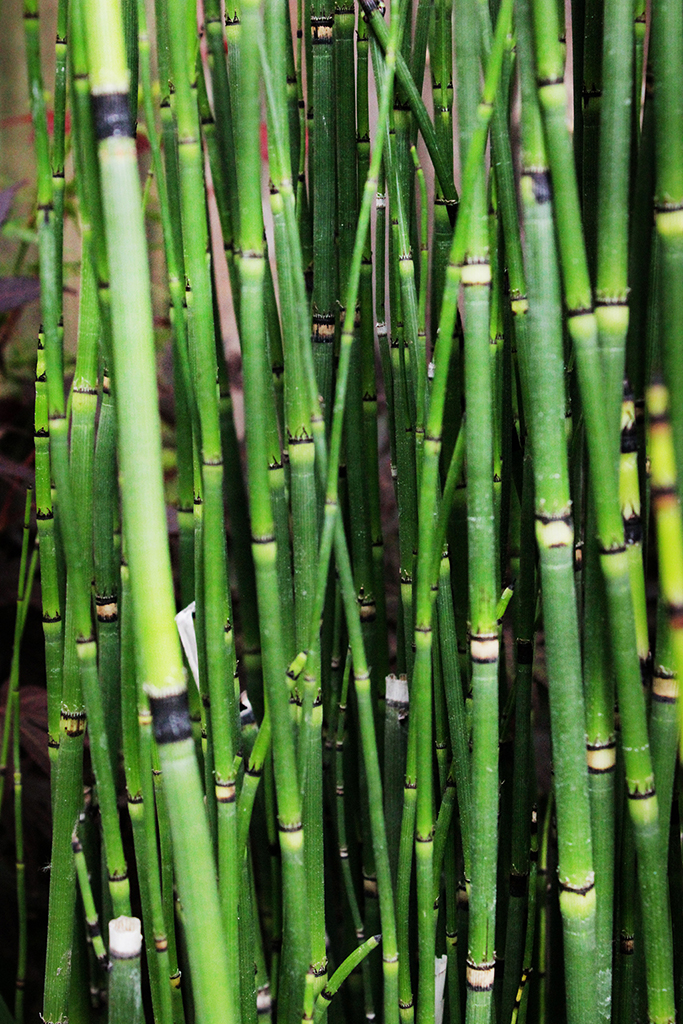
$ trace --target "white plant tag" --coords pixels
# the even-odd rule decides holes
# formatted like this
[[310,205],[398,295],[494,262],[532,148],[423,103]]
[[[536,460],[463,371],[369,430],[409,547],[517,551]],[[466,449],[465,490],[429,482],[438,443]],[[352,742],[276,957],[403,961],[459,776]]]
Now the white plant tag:
[[435,957],[435,1024],[442,1024],[443,1020],[445,999],[445,987],[447,963],[447,955],[445,955]]
[[386,700],[398,704],[403,704],[407,705],[409,702],[409,693],[406,675],[397,676],[393,673],[386,676],[385,685],[386,686],[385,695]]
[[199,689],[199,678],[197,645],[194,621],[195,605],[194,601],[175,615],[175,619],[184,652],[196,684]]

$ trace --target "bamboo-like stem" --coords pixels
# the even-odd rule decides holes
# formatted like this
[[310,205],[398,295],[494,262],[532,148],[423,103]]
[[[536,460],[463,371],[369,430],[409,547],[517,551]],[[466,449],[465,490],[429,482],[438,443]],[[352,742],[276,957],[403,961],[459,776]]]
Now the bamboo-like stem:
[[[564,425],[564,392],[559,271],[555,248],[549,175],[531,69],[530,8],[520,5],[518,23],[523,95],[523,175],[522,191],[526,237],[525,262],[529,295],[529,334],[527,350],[518,349],[525,398],[528,394],[531,405],[527,412],[534,465],[536,532],[540,555],[555,771],[558,828],[560,899],[563,922],[568,1021],[581,1021],[595,1013],[596,997],[593,969],[596,906],[587,769],[582,762],[585,739],[583,714],[576,712],[583,705],[579,639],[573,575],[573,535]],[[544,345],[542,362],[536,363],[541,351],[539,345]]]
[[29,532],[31,524],[31,508],[33,500],[33,488],[29,487],[26,494],[22,540],[22,552],[19,557],[19,568],[11,659],[4,715],[0,759],[0,802],[4,792],[10,738],[12,744],[16,885],[16,903],[18,923],[18,945],[14,1001],[14,1017],[17,1022],[24,1020],[24,989],[26,978],[27,956],[27,913],[24,853],[24,828],[22,806],[22,765],[20,761],[19,742],[20,697],[19,690],[19,655],[26,622],[26,615],[36,567],[37,549],[29,562]]
[[671,417],[677,465],[683,465],[683,410],[674,383],[681,378],[681,329],[680,312],[683,307],[683,295],[680,270],[683,253],[683,145],[679,132],[683,123],[683,101],[675,83],[675,71],[683,59],[683,13],[675,3],[659,0],[652,11],[652,55],[654,75],[655,153],[656,178],[655,189],[655,226],[661,248],[662,281],[661,286],[661,348],[666,380],[671,392]]
[[[628,250],[629,230],[628,213],[630,164],[632,76],[633,72],[633,26],[632,3],[615,0],[605,0],[602,69],[602,98],[600,107],[599,164],[597,215],[597,246],[596,311],[599,344],[602,352],[605,383],[608,390],[610,435],[615,453],[621,408],[625,345],[628,328]],[[586,225],[590,220],[590,212],[584,211]]]
[[361,740],[367,786],[373,853],[377,875],[376,884],[384,938],[383,945],[384,1019],[395,1024],[398,1007],[398,955],[396,939],[393,892],[383,810],[382,786],[375,729],[374,714],[370,683],[370,674],[365,656],[360,617],[357,612],[349,557],[343,535],[341,521],[337,519],[336,527],[335,552],[353,661],[354,686],[358,707]]
[[629,330],[626,355],[626,376],[633,389],[636,409],[641,473],[644,474],[644,412],[647,356],[646,331],[653,241],[655,234],[652,224],[654,184],[654,141],[655,120],[654,115],[652,62],[650,59],[646,75],[645,95],[634,185],[633,205],[630,227],[629,250]]
[[332,999],[343,982],[349,975],[364,959],[370,952],[378,946],[381,940],[381,935],[375,935],[366,940],[346,958],[330,979],[325,987],[316,1000],[314,1021],[318,1021],[322,1019]]
[[660,829],[662,842],[666,847],[668,854],[672,821],[672,801],[679,727],[678,720],[677,676],[673,664],[666,602],[660,598],[658,603],[657,644],[656,656],[653,667],[649,729],[653,752],[653,765],[660,809]]
[[[174,388],[176,423],[176,444],[178,468],[178,517],[180,536],[180,568],[181,602],[185,607],[194,596],[194,538],[192,476],[192,432],[199,430],[198,416],[192,401],[187,343],[186,318],[184,310],[185,291],[181,249],[182,224],[178,188],[177,148],[168,98],[162,95],[161,119],[166,151],[163,164],[154,115],[153,92],[150,63],[150,47],[144,8],[138,5],[138,43],[143,106],[150,144],[161,217],[169,288],[171,300],[170,314],[173,340]],[[167,92],[169,71],[165,47],[160,45],[160,70],[166,70],[166,81],[161,83]],[[159,21],[164,22],[163,11],[159,15]]]
[[650,418],[650,443],[652,463],[652,488],[657,526],[660,584],[660,591],[668,620],[669,640],[675,679],[657,679],[657,686],[653,685],[653,697],[656,691],[658,699],[676,700],[678,693],[678,682],[683,676],[683,632],[679,607],[683,604],[683,534],[680,506],[677,496],[677,466],[672,429],[668,420],[668,391],[660,384],[653,384],[648,391],[647,401]]
[[582,187],[582,205],[586,215],[586,247],[591,273],[594,278],[597,258],[598,208],[598,171],[603,82],[602,73],[604,14],[605,0],[585,0],[581,47],[583,58],[582,64],[581,87],[582,112],[581,117],[581,162],[580,175]]
[[53,134],[51,153],[52,185],[55,216],[55,240],[58,308],[60,319],[62,311],[63,271],[63,251],[65,184],[64,172],[66,133],[67,67],[68,48],[67,44],[68,0],[59,0],[57,7],[57,18],[55,48],[55,70],[54,93]]
[[584,689],[586,705],[586,746],[591,804],[591,819],[594,841],[594,864],[596,879],[596,949],[598,1000],[598,1011],[602,1019],[610,1020],[612,989],[612,944],[615,844],[615,806],[616,740],[614,717],[615,696],[609,653],[604,644],[605,631],[608,627],[606,598],[599,561],[599,550],[595,534],[595,517],[592,481],[589,477],[589,503],[586,520],[586,535],[582,560],[584,635]]
[[644,686],[650,671],[650,646],[648,632],[643,554],[643,532],[639,470],[639,431],[638,416],[633,395],[626,381],[623,390],[619,471],[619,495],[624,526],[624,536],[627,548],[636,633],[636,644]]
[[240,144],[238,170],[241,206],[241,282],[242,344],[244,367],[248,473],[252,537],[263,654],[264,687],[273,729],[274,774],[277,789],[279,841],[282,857],[283,898],[286,908],[284,942],[277,997],[283,1020],[300,1021],[304,978],[311,959],[304,863],[304,835],[292,729],[283,682],[284,664],[282,640],[281,604],[277,587],[277,548],[268,482],[268,464],[263,432],[266,371],[264,346],[263,293],[264,268],[260,189],[258,127],[259,119],[259,35],[261,31],[258,6],[251,2],[242,5],[243,31],[241,39],[240,84]]
[[225,967],[227,961],[190,726],[183,669],[175,623],[160,462],[159,423],[156,404],[149,280],[135,152],[128,116],[128,78],[125,65],[120,14],[116,3],[109,8],[90,7],[86,9],[91,86],[93,94],[110,269],[118,431],[124,517],[135,617],[135,630],[142,682],[148,689],[169,801],[178,884],[184,906],[195,1003],[206,1021],[233,1020],[233,1007]]
[[43,340],[40,334],[38,341],[35,388],[35,408],[34,419],[36,519],[40,549],[41,596],[47,682],[48,728],[48,749],[52,768],[56,767],[59,745],[59,720],[62,691],[63,657],[63,620],[61,616],[55,534],[55,523],[52,500],[49,446],[49,426],[47,402],[47,389]]
[[[206,255],[208,237],[197,104],[195,94],[194,38],[187,34],[188,9],[181,4],[169,4],[168,15],[171,65],[173,69],[179,144],[179,177],[185,261],[188,343],[197,406],[199,414],[203,511],[202,533],[203,553],[203,587],[196,597],[203,606],[209,695],[211,700],[210,737],[215,775],[214,788],[217,812],[219,868],[219,889],[230,964],[228,977],[236,982],[237,928],[239,881],[236,838],[235,781],[236,714],[232,681],[235,668],[234,633],[232,628],[223,509],[223,467],[216,376],[217,372],[211,279]],[[238,1003],[236,988],[232,998]]]
[[64,683],[61,698],[59,726],[59,747],[54,784],[53,809],[53,848],[51,858],[51,877],[43,1013],[43,1017],[48,1024],[55,1024],[66,1017],[69,988],[75,902],[75,871],[70,842],[82,803],[82,773],[83,741],[86,724],[86,715],[74,653],[73,603],[66,606],[65,635]]
[[[20,569],[20,585],[17,597],[17,626],[13,648],[10,686],[8,690],[8,710],[13,703],[14,712],[5,715],[5,733],[12,729],[13,749],[13,782],[17,893],[17,910],[19,929],[15,991],[14,1018],[17,1024],[24,1024],[24,996],[27,968],[28,940],[28,908],[25,878],[23,811],[23,786],[20,747],[20,700],[19,677],[19,651],[37,563],[37,546],[28,560],[29,523],[33,489],[28,488],[22,544],[22,555]],[[5,760],[3,756],[3,777]]]
[[[511,4],[501,5],[484,85],[484,101],[479,105],[477,125],[470,144],[463,181],[463,196],[449,261],[446,290],[442,307],[437,345],[434,355],[435,374],[426,425],[419,522],[421,534],[418,550],[422,572],[418,566],[418,585],[423,590],[419,602],[420,613],[416,621],[416,644],[422,632],[431,641],[430,567],[432,554],[429,542],[429,525],[433,512],[441,439],[441,428],[450,353],[455,322],[457,290],[468,236],[473,197],[473,186],[482,159],[492,107],[499,79],[503,49],[510,25]],[[419,683],[414,680],[415,696],[421,710],[418,732],[418,817],[416,834],[418,841],[418,897],[421,907],[421,958],[418,1015],[426,1020],[434,1005],[433,926],[432,835],[433,819],[431,781],[431,708],[429,663],[423,672],[421,657]],[[470,991],[481,990],[487,1010],[493,982],[493,968],[487,963],[483,985],[476,969],[470,979]],[[430,647],[427,643],[424,659],[426,663]],[[498,640],[495,634],[496,660]]]
[[563,111],[565,93],[559,52],[554,40],[552,18],[545,20],[536,4],[537,72],[553,182],[553,190],[570,334],[575,344],[580,392],[586,423],[590,464],[596,481],[600,482],[596,495],[597,529],[601,551],[601,562],[607,590],[611,645],[621,717],[630,812],[634,821],[637,850],[643,868],[638,874],[644,904],[660,908],[643,914],[646,935],[649,1013],[653,1019],[668,1020],[671,1015],[671,941],[669,927],[652,927],[653,920],[668,922],[668,895],[665,888],[663,865],[656,866],[662,850],[658,834],[658,815],[636,646],[628,561],[618,509],[617,483],[609,435],[609,424],[602,402],[597,342],[597,322],[594,313],[579,214],[577,191]]
[[309,104],[313,113],[311,166],[312,172],[313,239],[313,316],[311,341],[313,349],[318,387],[323,400],[327,430],[331,419],[334,382],[335,318],[335,303],[338,293],[337,253],[334,244],[336,216],[336,168],[332,143],[335,137],[334,72],[333,50],[334,36],[334,8],[330,0],[312,0],[311,11],[312,77],[309,92]]
[[512,1024],[525,1024],[529,1000],[529,987],[528,982],[533,970],[533,956],[536,932],[536,917],[537,886],[538,840],[537,809],[535,804],[532,809],[530,839],[529,862],[530,867],[527,922],[523,958],[523,965],[520,983],[517,993],[512,1013]]
[[[351,653],[349,650],[345,663],[339,700],[334,760],[335,768],[335,795],[338,848],[345,888],[357,940],[359,947],[365,941],[364,926],[359,905],[354,886],[347,842],[346,817],[348,810],[345,804],[344,769],[344,741],[349,682],[351,669]],[[373,1006],[372,995],[369,983],[369,973],[364,969],[364,982],[366,1015]]]
[[[41,68],[38,3],[34,0],[28,0],[24,5],[24,28],[31,117],[34,133],[37,170],[37,207],[39,266],[41,282],[41,312],[44,335],[46,367],[50,410],[64,411],[63,364],[63,345],[59,325],[61,313],[61,240],[62,217],[57,215],[54,205],[54,190],[47,125],[47,116]],[[67,5],[62,1],[60,13],[61,41],[66,37],[65,13]],[[58,85],[60,98],[65,99],[65,80]],[[60,132],[63,146],[64,113],[62,109],[61,118],[62,127]],[[63,196],[63,151],[62,147],[61,183]],[[57,109],[55,115],[55,127],[59,121]]]
[[[351,571],[341,526],[337,518],[338,498],[338,472],[344,402],[348,373],[350,345],[353,340],[353,313],[355,309],[361,262],[369,223],[370,204],[375,195],[382,152],[381,134],[373,154],[360,212],[345,306],[346,311],[342,339],[329,462],[325,457],[319,468],[322,477],[327,476],[324,531],[322,535],[315,612],[312,622],[312,637],[317,635],[319,617],[326,587],[327,569],[333,541],[336,545],[338,564],[342,573],[347,624],[354,632],[353,646],[355,666],[354,673],[361,714],[364,751],[370,798],[370,809],[377,867],[381,918],[384,936],[385,1020],[392,1021],[397,1005],[396,983],[397,969],[392,890],[382,811],[381,783],[374,736],[374,725],[369,686],[369,674],[364,663],[362,635],[357,632],[361,626],[356,617]],[[380,102],[380,120],[387,117],[391,98],[398,26],[396,19],[389,45],[388,70]]]
[[[179,954],[185,956],[184,951],[180,945],[184,939],[182,933],[176,939],[176,920],[175,907],[177,900],[177,894],[174,888],[174,874],[171,828],[163,776],[161,769],[158,748],[151,742],[153,791],[158,829],[163,911],[165,931],[168,942],[169,966],[169,978],[171,989],[173,1024],[185,1024],[185,1013],[183,995],[184,987],[189,1001],[188,1018],[192,1012],[192,988],[187,983],[183,985],[178,962]],[[149,728],[148,719],[143,721],[142,728]],[[150,824],[146,822],[146,827],[150,829]]]
[[[386,595],[384,585],[384,542],[380,509],[377,384],[375,374],[375,351],[374,334],[372,240],[369,232],[361,270],[359,302],[360,310],[361,385],[363,420],[363,449],[366,456],[366,483],[368,494],[369,523],[373,577],[373,592],[376,614],[374,626],[375,653],[372,659],[373,686],[380,698],[388,670]],[[358,24],[357,49],[356,130],[358,202],[362,200],[362,190],[368,173],[370,161],[370,130],[368,80],[369,41],[367,24],[362,17]],[[375,247],[384,252],[381,238]]]
[[109,965],[107,953],[103,940],[94,898],[90,881],[90,876],[83,847],[77,831],[74,831],[71,844],[75,862],[78,881],[83,907],[88,938],[96,958],[101,968],[108,971]]
[[[493,485],[493,435],[494,413],[489,336],[489,296],[491,281],[486,219],[486,190],[483,163],[474,183],[470,226],[467,239],[467,254],[461,273],[464,286],[467,449],[468,560],[471,684],[473,695],[472,769],[472,827],[470,843],[471,881],[467,971],[468,993],[465,1013],[468,1024],[489,1018],[493,990],[494,956],[498,780],[498,735],[493,736],[490,724],[498,719],[498,661],[499,645],[495,613],[497,570]],[[456,8],[456,48],[458,56],[458,104],[461,162],[464,166],[477,122],[480,40],[476,8],[467,12],[467,4]]]
[[530,452],[525,452],[524,462],[520,535],[520,566],[516,595],[516,655],[514,761],[513,775],[510,891],[505,949],[505,971],[502,994],[503,1014],[512,1013],[514,1004],[521,1005],[520,993],[514,991],[520,976],[529,964],[529,957],[525,957],[524,920],[527,932],[533,928],[533,915],[532,897],[535,893],[535,879],[531,878],[529,853],[531,838],[530,829],[531,815],[529,810],[530,780],[532,762],[529,751],[531,732],[531,689],[534,648],[534,618],[536,598],[535,569],[533,553],[533,469]]
[[111,964],[108,999],[108,1021],[112,1024],[141,1024],[144,1019],[142,1004],[140,956],[141,950],[141,924],[138,918],[120,916],[109,922],[109,952]]
[[627,816],[624,823],[620,857],[620,886],[619,901],[615,929],[618,939],[618,948],[615,955],[615,970],[614,1013],[617,1019],[629,1021],[633,1020],[635,957],[635,908],[637,891],[635,874],[636,856],[633,827]]
[[[157,954],[154,940],[159,922],[153,922],[150,895],[152,887],[156,886],[159,896],[159,908],[161,912],[160,883],[157,865],[149,859],[145,831],[145,810],[140,768],[135,658],[133,634],[133,612],[130,591],[130,578],[125,556],[121,566],[121,675],[122,691],[121,712],[123,751],[128,809],[132,828],[138,874],[149,979],[154,1013],[165,1022],[171,1022],[170,986],[166,984],[167,967],[165,972],[161,971],[161,959]],[[161,917],[161,935],[164,931],[162,912]],[[147,706],[147,722],[152,722]]]
[[[405,91],[408,102],[422,134],[444,195],[448,204],[449,216],[454,220],[458,199],[446,159],[440,151],[433,125],[403,56],[398,54],[396,60],[396,76],[400,85]],[[385,55],[388,46],[389,32],[375,0],[362,0],[361,7]]]

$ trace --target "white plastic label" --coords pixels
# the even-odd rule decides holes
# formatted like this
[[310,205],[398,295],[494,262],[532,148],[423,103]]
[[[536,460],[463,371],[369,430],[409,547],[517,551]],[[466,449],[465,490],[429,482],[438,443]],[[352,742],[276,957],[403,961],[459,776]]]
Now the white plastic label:
[[385,694],[386,700],[407,705],[409,702],[409,693],[407,681],[407,677],[403,674],[397,677],[394,673],[386,676],[385,682],[386,686]]
[[445,955],[435,957],[435,1024],[442,1024],[443,1020],[445,999],[445,987],[447,963],[447,955]]
[[135,917],[122,916],[109,921],[109,948],[112,956],[122,959],[132,958],[140,955],[142,938],[141,933],[141,921]]
[[195,605],[194,600],[185,608],[178,612],[175,618],[183,649],[196,684],[199,689],[199,677],[197,645],[194,621]]

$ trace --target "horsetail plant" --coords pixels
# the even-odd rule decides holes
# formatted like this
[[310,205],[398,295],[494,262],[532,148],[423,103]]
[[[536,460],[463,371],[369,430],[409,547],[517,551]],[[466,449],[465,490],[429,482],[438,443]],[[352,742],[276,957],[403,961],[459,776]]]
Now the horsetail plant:
[[[14,1021],[26,1019],[30,920],[22,816],[22,703],[18,654],[39,556],[53,821],[43,1020],[93,1019],[84,985],[107,989],[109,1019],[161,1024],[353,1021],[418,1024],[673,1022],[680,1011],[680,825],[681,521],[680,222],[683,183],[680,3],[572,0],[567,27],[563,4],[532,1],[345,2],[58,0],[55,79],[44,92],[37,0],[26,0],[23,24],[34,136],[41,309],[35,380],[35,508],[39,553],[29,556],[30,495],[24,519],[15,646],[3,731],[1,779],[13,762],[19,930]],[[61,321],[68,219],[76,212],[80,243],[78,319]],[[571,36],[575,104],[568,111],[565,62]],[[649,558],[651,494],[658,559]]]

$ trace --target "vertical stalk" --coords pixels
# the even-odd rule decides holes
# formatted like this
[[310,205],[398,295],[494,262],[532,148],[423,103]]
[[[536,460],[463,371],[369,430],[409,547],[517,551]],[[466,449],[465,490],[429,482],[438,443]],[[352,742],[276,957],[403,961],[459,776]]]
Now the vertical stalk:
[[[524,395],[529,397],[530,408],[525,412],[533,452],[536,532],[540,556],[554,760],[558,831],[560,906],[563,922],[568,1022],[592,1019],[597,997],[594,972],[596,895],[593,866],[587,770],[583,752],[585,741],[580,648],[574,586],[573,553],[574,530],[571,515],[564,418],[565,398],[559,272],[552,215],[550,178],[532,74],[530,5],[519,5],[518,26],[523,97],[523,161],[522,194],[525,230],[525,263],[529,300],[529,332],[526,349],[518,348]],[[553,24],[555,45],[558,32]]]
[[283,655],[281,606],[277,578],[277,546],[268,480],[268,457],[264,432],[266,412],[264,400],[268,394],[263,309],[263,288],[265,273],[260,185],[259,121],[260,115],[259,35],[262,31],[258,4],[250,0],[242,6],[242,28],[240,48],[240,144],[237,169],[241,208],[240,224],[242,257],[240,264],[243,362],[247,432],[247,456],[253,555],[255,568],[262,647],[265,696],[272,720],[275,785],[277,789],[279,842],[281,852],[284,913],[284,938],[277,999],[283,1020],[299,1022],[302,1010],[304,977],[310,962],[310,947],[302,817],[293,734],[283,676],[286,667]]
[[313,312],[312,343],[319,391],[323,399],[327,431],[331,420],[334,370],[335,314],[335,302],[338,293],[337,280],[337,256],[334,241],[336,218],[336,173],[333,141],[335,137],[334,74],[333,48],[334,34],[334,7],[331,0],[312,0],[311,9],[312,76],[309,94],[313,112],[311,170],[312,176],[313,236]]
[[[648,1000],[651,1019],[668,1021],[673,1012],[671,1001],[672,981],[671,935],[668,923],[668,903],[662,845],[659,839],[658,812],[637,653],[627,551],[624,542],[613,453],[602,395],[596,316],[592,311],[592,298],[579,211],[577,189],[564,114],[566,97],[553,17],[534,4],[537,50],[537,76],[553,182],[553,193],[568,315],[568,328],[575,346],[580,394],[585,418],[590,464],[596,486],[596,513],[601,565],[606,584],[611,644],[624,742],[624,756],[630,812],[634,824],[636,845],[642,870],[638,873],[643,905],[650,908],[643,915],[648,981]],[[683,16],[678,10],[677,16],[683,30]]]
[[88,51],[109,258],[119,450],[125,532],[135,615],[135,630],[141,680],[148,690],[169,803],[178,886],[184,909],[188,950],[192,967],[194,999],[203,1021],[234,1021],[235,1003],[226,969],[227,958],[188,709],[186,688],[176,627],[163,493],[149,277],[135,149],[129,117],[128,90],[120,12],[115,2],[107,7],[90,5],[86,9]]

